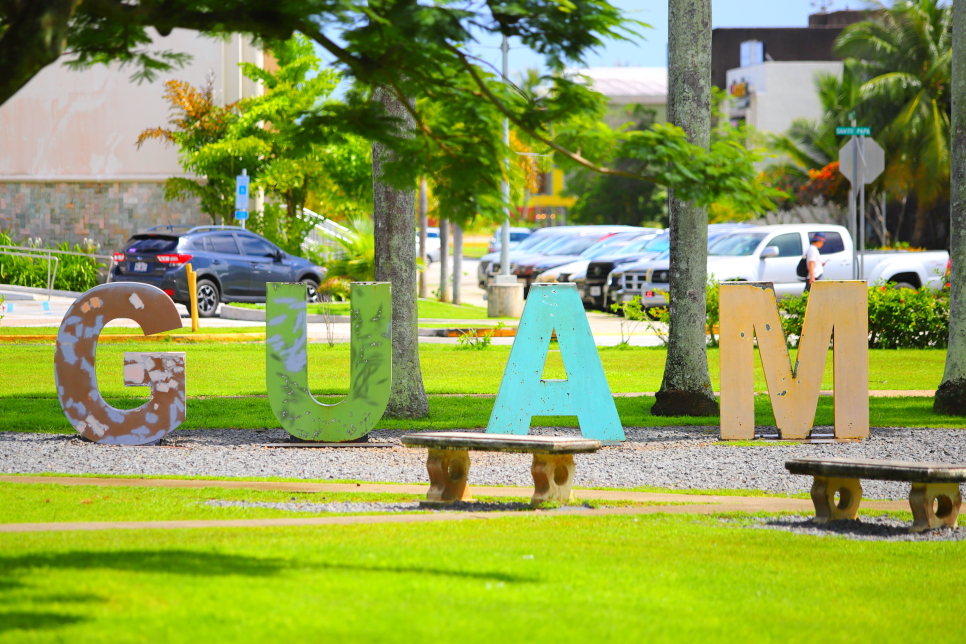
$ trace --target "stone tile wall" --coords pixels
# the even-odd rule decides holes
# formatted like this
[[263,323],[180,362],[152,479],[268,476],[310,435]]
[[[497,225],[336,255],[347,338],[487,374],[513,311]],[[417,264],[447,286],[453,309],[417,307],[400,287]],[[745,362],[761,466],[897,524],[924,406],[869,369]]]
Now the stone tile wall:
[[100,244],[103,252],[110,252],[121,247],[130,236],[151,226],[162,224],[210,224],[212,219],[200,211],[198,199],[166,202],[163,195],[163,182],[122,182],[100,183],[65,182],[55,183],[0,182],[0,230],[8,233],[18,242],[28,238],[40,237],[44,242],[54,245],[65,241],[74,244],[88,237]]

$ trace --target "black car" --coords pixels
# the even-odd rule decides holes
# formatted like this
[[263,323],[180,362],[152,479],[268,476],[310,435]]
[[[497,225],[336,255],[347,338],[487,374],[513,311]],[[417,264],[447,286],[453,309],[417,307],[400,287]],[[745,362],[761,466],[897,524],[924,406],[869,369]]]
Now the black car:
[[178,303],[190,304],[185,265],[190,262],[197,275],[197,302],[199,316],[214,317],[220,302],[265,302],[266,284],[270,282],[302,282],[308,285],[310,299],[316,299],[318,286],[325,277],[326,270],[304,259],[288,254],[261,236],[239,227],[238,226],[156,226],[132,237],[126,244],[124,250],[113,254],[115,264],[111,280],[148,283],[162,290]]

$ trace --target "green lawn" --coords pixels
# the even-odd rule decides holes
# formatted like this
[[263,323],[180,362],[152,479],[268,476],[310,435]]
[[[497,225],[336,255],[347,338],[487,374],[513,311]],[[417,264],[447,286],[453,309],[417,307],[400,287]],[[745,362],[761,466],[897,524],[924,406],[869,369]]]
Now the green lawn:
[[[279,427],[266,397],[242,397],[238,398],[188,398],[187,416],[180,429],[206,429],[223,428],[258,429]],[[406,430],[441,430],[463,428],[486,428],[494,401],[491,397],[446,396],[429,398],[430,414],[428,418],[415,420],[381,419],[375,429]],[[0,415],[0,431],[17,431],[59,433],[74,433],[55,398],[0,397],[4,413]],[[948,427],[953,428],[966,427],[966,419],[935,414],[932,410],[932,398],[870,398],[870,422],[872,426]],[[718,417],[657,417],[649,414],[654,402],[654,397],[617,397],[615,403],[623,425],[633,427],[688,426],[718,426]],[[578,427],[577,417],[559,416],[534,416],[532,426]],[[775,426],[770,403],[766,396],[756,396],[756,425]],[[815,425],[826,426],[833,424],[833,398],[821,397],[815,419]],[[130,408],[142,404],[146,398],[107,398],[111,404],[120,408]],[[335,398],[321,398],[327,402],[335,402]],[[709,429],[709,438],[718,433]]]
[[[180,347],[187,355],[187,383],[189,396],[248,395],[265,393],[265,345],[259,342],[240,344],[203,344]],[[510,346],[492,346],[485,350],[462,350],[457,345],[421,344],[420,359],[426,390],[430,393],[472,394],[497,392],[509,354]],[[941,380],[945,358],[945,350],[870,350],[870,389],[934,389]],[[8,345],[0,345],[0,396],[53,396],[53,345]],[[666,355],[665,349],[601,349],[599,353],[612,391],[616,393],[656,391],[660,386]],[[324,343],[308,344],[310,388],[316,393],[345,394],[349,383],[349,345],[341,344],[331,348]],[[122,385],[123,354],[128,351],[172,351],[171,344],[140,342],[103,344],[97,351],[98,377],[103,395],[130,396],[135,391]],[[559,351],[551,350],[544,375],[553,378],[564,378],[565,373]],[[718,352],[711,348],[709,359],[713,388],[719,389]],[[760,364],[756,361],[755,390],[764,391],[766,387]],[[828,358],[822,388],[832,389],[832,361]]]
[[[484,320],[488,319],[487,309],[467,304],[457,305],[441,302],[431,299],[419,299],[417,304],[419,318],[462,319]],[[350,302],[335,302],[330,304],[330,314],[335,315],[350,315]],[[231,306],[237,306],[245,308],[264,309],[265,304],[232,303]],[[307,311],[311,314],[321,314],[321,305],[310,304]],[[493,318],[497,319],[512,319],[510,318]]]
[[593,517],[543,515],[427,524],[358,525],[317,527],[0,534],[0,640],[15,642],[432,642],[668,642],[920,642],[931,616],[948,633],[962,632],[966,622],[961,606],[962,580],[966,570],[966,544],[945,542],[905,543],[851,541],[721,525],[715,517],[657,515]]

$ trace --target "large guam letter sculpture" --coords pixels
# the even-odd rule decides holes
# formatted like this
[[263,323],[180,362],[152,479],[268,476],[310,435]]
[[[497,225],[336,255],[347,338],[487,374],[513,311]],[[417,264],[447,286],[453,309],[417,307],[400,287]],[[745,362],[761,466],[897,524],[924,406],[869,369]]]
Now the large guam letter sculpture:
[[[487,429],[487,433],[527,434],[533,415],[577,415],[583,436],[605,441],[623,441],[625,437],[582,304],[574,284],[534,284],[531,288]],[[541,378],[552,335],[555,330],[568,380],[545,380]]]
[[308,387],[308,369],[305,284],[295,283],[269,283],[267,294],[267,389],[272,410],[284,429],[297,438],[310,441],[339,442],[354,440],[367,434],[381,418],[388,403],[391,384],[391,288],[389,283],[357,283],[351,286],[350,390],[346,398],[334,404],[323,404],[315,400]]
[[124,353],[124,386],[150,386],[152,399],[135,409],[125,410],[112,407],[103,399],[98,389],[95,365],[95,356],[99,334],[107,322],[122,317],[137,322],[146,336],[181,327],[181,317],[172,300],[161,290],[153,286],[136,283],[109,283],[91,289],[75,301],[68,311],[59,330],[55,355],[55,378],[59,401],[69,421],[84,438],[103,444],[140,445],[156,441],[179,426],[185,418],[185,353]]
[[720,289],[721,439],[754,439],[754,350],[753,335],[757,336],[759,351],[777,427],[783,438],[806,439],[813,425],[830,341],[834,332],[833,366],[834,382],[834,433],[837,438],[863,438],[869,436],[868,381],[868,303],[867,283],[860,281],[819,281],[814,283],[809,298],[795,365],[791,365],[772,283],[722,283]]

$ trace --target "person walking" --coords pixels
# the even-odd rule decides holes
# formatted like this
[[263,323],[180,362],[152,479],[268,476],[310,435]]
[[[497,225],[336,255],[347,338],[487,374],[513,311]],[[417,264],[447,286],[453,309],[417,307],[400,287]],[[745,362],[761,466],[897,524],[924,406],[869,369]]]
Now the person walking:
[[822,278],[824,262],[821,259],[820,251],[826,240],[826,233],[818,232],[811,235],[811,243],[806,252],[805,259],[807,270],[807,276],[805,292],[809,292],[814,281],[816,281]]

